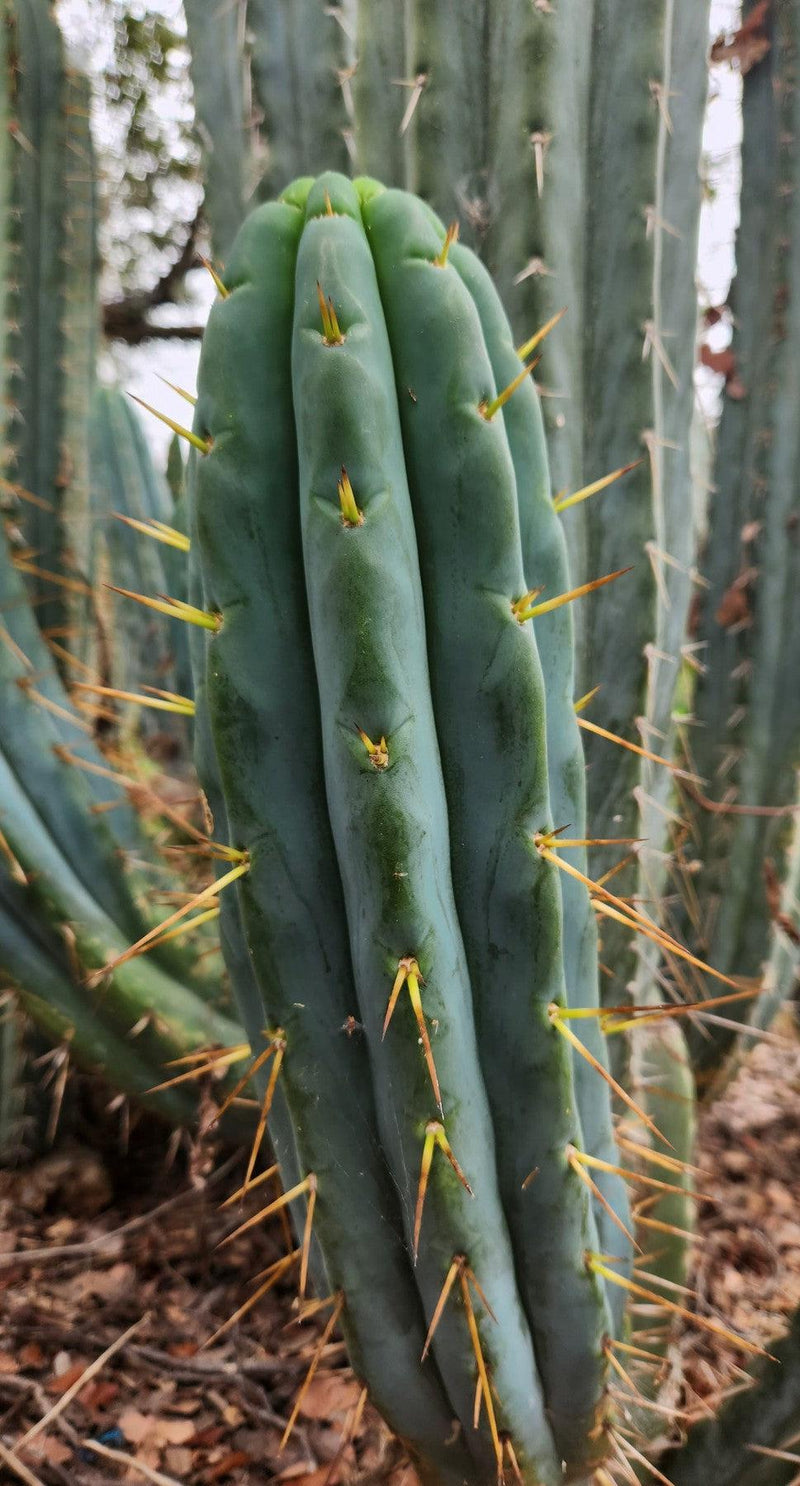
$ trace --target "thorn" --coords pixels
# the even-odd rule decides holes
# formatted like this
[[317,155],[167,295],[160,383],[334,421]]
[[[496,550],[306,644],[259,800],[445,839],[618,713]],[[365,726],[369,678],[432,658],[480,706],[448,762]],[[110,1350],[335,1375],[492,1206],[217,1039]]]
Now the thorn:
[[600,1204],[618,1228],[629,1241],[634,1249],[641,1252],[640,1246],[631,1232],[625,1225],[606,1198],[597,1184],[583,1167],[579,1159],[578,1153],[573,1146],[568,1145],[566,1154],[568,1163],[581,1182],[588,1188],[592,1195]]
[[66,708],[55,702],[32,686],[28,678],[17,678],[17,684],[26,696],[37,705],[70,723],[86,734],[91,735],[93,730],[90,724],[77,717]]
[[259,1172],[258,1176],[248,1183],[244,1184],[233,1193],[228,1196],[220,1205],[220,1210],[226,1209],[263,1184],[277,1174],[280,1184],[279,1169],[279,1164],[275,1161],[273,1164]]
[[205,257],[201,257],[200,261],[209,273],[213,281],[219,295],[223,300],[229,297],[230,293],[211,261]]
[[686,1187],[671,1184],[650,1176],[643,1172],[619,1166],[586,1152],[576,1151],[576,1159],[588,1167],[620,1176],[627,1181],[643,1184],[662,1192],[674,1194],[696,1201],[714,1201],[708,1194],[690,1192]]
[[[204,1134],[213,1128],[270,1058],[275,1057],[279,1068],[286,1046],[285,1035],[281,1028],[270,1036],[268,1046],[253,1059],[245,1072],[204,1127]],[[239,1197],[252,1185],[251,1180],[252,1170],[260,1144],[261,1123],[256,1133],[243,1187],[233,1197]],[[268,1099],[272,1085],[271,1078],[264,1101],[267,1116],[269,1112]]]
[[174,432],[186,440],[203,454],[209,454],[213,446],[213,439],[205,439],[176,422],[134,394],[129,392],[129,397],[157,418]]
[[621,467],[592,483],[587,485],[570,495],[564,494],[555,497],[553,504],[554,511],[559,514],[605,489],[624,475],[643,464],[644,460],[640,458]]
[[151,518],[146,521],[141,521],[118,512],[112,512],[113,517],[131,528],[164,544],[185,552],[190,552],[191,542],[187,535],[166,524]]
[[335,216],[329,192],[328,193],[327,187],[324,191],[324,198],[326,213],[329,217]]
[[405,957],[398,962],[398,967],[386,1011],[382,1031],[382,1040],[386,1036],[401,990],[406,985],[422,1043],[427,1066],[437,1105],[443,1116],[443,1107],[439,1082],[435,1067],[429,1035],[422,1006],[419,988],[421,977],[417,961],[412,957]]
[[385,737],[382,735],[379,743],[374,743],[362,729],[356,726],[356,730],[367,752],[374,767],[379,770],[385,769],[388,765],[389,759],[388,748]]
[[322,336],[323,344],[330,346],[336,346],[342,344],[345,338],[340,329],[335,309],[331,297],[326,299],[320,283],[316,285],[322,323]]
[[85,682],[77,682],[73,684],[75,690],[132,702],[158,710],[162,710],[191,717],[195,716],[195,703],[189,698],[175,695],[174,699],[150,696]]
[[[672,1486],[672,1482],[631,1443],[626,1441],[622,1443],[622,1447],[627,1454],[641,1465],[653,1479],[665,1486]],[[678,1417],[686,1417],[682,1415]]]
[[412,91],[398,131],[401,137],[405,134],[411,122],[419,100],[428,80],[427,73],[420,73],[411,81],[395,80],[399,86],[410,87]]
[[491,421],[497,412],[501,409],[539,363],[540,357],[528,362],[512,380],[506,388],[489,401],[485,400],[479,404],[478,411],[487,422]]
[[573,703],[573,708],[576,715],[583,711],[587,705],[591,702],[601,689],[601,685],[597,685]]
[[[182,388],[159,374],[159,379],[162,383],[192,406],[195,407],[198,401],[197,396]],[[163,523],[156,523],[160,525]]]
[[641,1299],[652,1302],[667,1309],[714,1334],[755,1355],[774,1361],[777,1360],[756,1344],[739,1336],[725,1327],[683,1307],[617,1273],[602,1262],[601,1256],[591,1253],[587,1253],[587,1265],[591,1270],[601,1275],[609,1282],[616,1285]]
[[312,1232],[317,1190],[317,1179],[315,1174],[311,1173],[307,1178],[307,1184],[308,1198],[302,1244],[300,1276],[299,1281],[299,1296],[301,1300],[305,1297]]
[[264,1282],[236,1311],[230,1318],[202,1343],[201,1350],[209,1347],[223,1336],[257,1304],[269,1290],[273,1288],[299,1259],[301,1250],[297,1247],[291,1253],[280,1258],[263,1272],[267,1277]]
[[513,1474],[520,1486],[524,1486],[524,1479],[511,1440],[508,1436],[503,1436],[503,1449],[507,1453]]
[[450,249],[454,243],[458,240],[459,234],[459,224],[457,220],[454,220],[447,229],[443,245],[439,253],[432,261],[434,265],[443,268],[446,266]]
[[[474,1276],[464,1260],[459,1271],[459,1278],[463,1302],[479,1376],[497,1463],[498,1481],[502,1481],[503,1469],[503,1448],[499,1435],[490,1385],[468,1283]],[[482,1292],[478,1291],[484,1301]]]
[[162,1083],[147,1090],[146,1094],[154,1094],[191,1080],[200,1078],[208,1073],[215,1072],[242,1060],[251,1052],[248,1044],[242,1044],[228,1049],[222,1049],[219,1053],[210,1054],[204,1050],[167,1063],[165,1067],[178,1066],[191,1060],[197,1065],[188,1070]]
[[617,1134],[617,1144],[625,1149],[663,1169],[675,1172],[695,1175],[702,1178],[704,1174],[700,1168],[682,1160],[676,1156],[670,1156],[661,1152],[654,1151],[648,1146],[642,1144],[622,1134]]
[[338,483],[338,488],[342,525],[347,528],[357,527],[364,524],[364,516],[357,506],[352,486],[344,466],[342,466],[341,473]]
[[522,361],[526,361],[550,333],[554,327],[558,324],[567,312],[568,307],[564,306],[557,312],[523,344],[516,348],[516,353]]
[[641,845],[648,838],[568,838],[562,835],[557,830],[540,833],[544,844],[556,846],[560,848],[579,848],[603,846]]
[[92,588],[83,581],[76,579],[44,569],[33,563],[20,558],[12,558],[13,566],[20,572],[37,577],[72,592],[88,595],[92,594]]
[[19,499],[35,506],[40,509],[51,512],[56,509],[53,503],[19,485],[4,478],[0,477],[0,490],[12,494]]
[[429,1121],[426,1126],[416,1204],[413,1244],[413,1258],[416,1265],[419,1248],[419,1239],[425,1199],[434,1152],[437,1147],[441,1150],[453,1169],[458,1179],[471,1197],[475,1195],[463,1171],[454,1155],[442,1124],[437,1121]]
[[[549,1018],[553,1026],[608,1084],[616,1094],[658,1138],[671,1148],[671,1143],[659,1130],[651,1119],[584,1045],[562,1018],[561,1011],[557,1004],[551,1003],[548,1009]],[[575,1152],[578,1159],[587,1162],[586,1152]]]
[[[601,898],[591,897],[597,911],[650,938],[671,954],[677,956],[724,983],[734,987],[737,994],[736,999],[741,999],[745,993],[739,983],[693,955],[668,934],[623,900],[614,895],[564,860],[553,850],[544,844],[542,834],[538,833],[534,838],[534,843],[542,856],[568,874],[584,884],[593,895],[599,892]],[[620,1030],[620,1024],[611,1023],[611,1030]],[[658,1015],[665,1015],[673,1010],[671,1006]],[[746,995],[755,994],[749,987]],[[648,1009],[642,1008],[649,1015]]]
[[637,1224],[651,1229],[685,1239],[690,1242],[703,1242],[703,1236],[690,1230],[683,1229],[675,1225],[649,1217],[637,1211],[635,1215]]
[[340,1318],[344,1305],[344,1295],[341,1291],[333,1299],[333,1311],[318,1342],[307,1373],[296,1399],[278,1449],[283,1450],[290,1437],[300,1411],[303,1400],[316,1372],[324,1350]]
[[[621,737],[585,719],[578,717],[578,726],[608,740],[616,743],[620,746],[648,760],[662,765],[667,768],[678,778],[688,781],[692,780],[697,776],[692,776],[682,769],[671,760],[652,752]],[[580,700],[584,706],[595,693],[593,692]],[[578,704],[574,707],[577,713]]]
[[536,598],[542,589],[533,589],[511,604],[512,612],[520,624],[538,615],[550,612],[611,582],[631,571],[633,567],[629,566],[575,588],[563,594],[537,604],[531,604],[531,600]]
[[250,866],[249,855],[226,873],[211,883],[160,924],[151,929],[132,946],[91,975],[85,982],[88,987],[93,987],[122,964],[139,955],[167,930],[197,907],[218,896],[225,888],[246,873]]
[[168,598],[160,599],[136,593],[106,582],[103,586],[123,596],[131,599],[168,616],[217,632],[221,629],[222,619],[221,614],[204,611],[182,601]]
[[226,1246],[242,1234],[260,1222],[265,1221],[300,1196],[308,1192],[316,1191],[316,1177],[312,1173],[287,1191],[282,1193],[264,1208],[252,1215],[218,1243],[217,1247],[221,1248]]

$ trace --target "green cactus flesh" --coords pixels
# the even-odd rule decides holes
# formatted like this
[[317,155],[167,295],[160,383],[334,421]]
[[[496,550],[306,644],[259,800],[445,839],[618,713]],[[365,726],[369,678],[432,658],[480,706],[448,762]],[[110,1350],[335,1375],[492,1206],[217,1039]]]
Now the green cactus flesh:
[[[622,1320],[586,1255],[600,1248],[628,1264],[628,1245],[607,1212],[628,1221],[623,1184],[610,1180],[597,1203],[575,1169],[574,1151],[615,1159],[607,1089],[599,1075],[576,1078],[572,1051],[551,1020],[551,1007],[598,1005],[593,925],[586,896],[563,893],[556,868],[537,852],[536,833],[583,821],[582,767],[571,709],[570,624],[521,624],[512,607],[532,583],[566,584],[564,549],[547,502],[547,472],[539,411],[532,387],[494,413],[490,401],[521,366],[488,277],[466,249],[441,262],[444,228],[415,197],[332,174],[297,183],[245,223],[226,267],[227,297],[212,310],[201,359],[196,429],[212,446],[191,464],[193,511],[203,600],[222,622],[195,643],[199,772],[215,814],[216,835],[249,852],[249,869],[237,884],[242,924],[231,914],[231,970],[251,1036],[280,1029],[287,1043],[281,1076],[299,1171],[316,1179],[315,1228],[330,1288],[343,1296],[343,1320],[354,1365],[378,1405],[434,1479],[484,1480],[507,1434],[526,1481],[547,1483],[586,1472],[605,1451],[606,1341]],[[420,1164],[426,1138],[443,1130],[460,1172],[435,1148],[414,1258]],[[421,1365],[422,1343],[454,1259],[464,1267]],[[472,1426],[478,1354],[493,1384],[481,1428]],[[604,1042],[596,1021],[586,1039],[602,1064]],[[472,1293],[477,1332],[471,1336],[464,1292]],[[375,1314],[394,1318],[378,1336]],[[393,985],[400,993],[386,1025]]]

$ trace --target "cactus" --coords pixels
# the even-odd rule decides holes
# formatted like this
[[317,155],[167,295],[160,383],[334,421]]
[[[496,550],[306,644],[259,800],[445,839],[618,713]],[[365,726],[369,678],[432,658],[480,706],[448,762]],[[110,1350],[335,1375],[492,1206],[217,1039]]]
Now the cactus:
[[[711,586],[702,596],[695,638],[704,669],[697,681],[693,710],[697,725],[689,735],[692,762],[703,779],[712,808],[700,804],[696,791],[684,802],[693,826],[685,857],[700,870],[690,879],[701,916],[689,925],[702,953],[723,972],[759,977],[769,951],[770,915],[763,863],[768,856],[782,876],[791,834],[800,729],[800,702],[791,637],[800,625],[800,535],[797,528],[798,454],[796,379],[800,341],[800,207],[797,202],[800,93],[798,82],[800,23],[795,5],[776,3],[763,23],[770,48],[744,79],[741,219],[737,237],[737,274],[730,299],[736,322],[732,345],[738,375],[727,383],[717,440],[703,569]],[[692,1035],[693,1052],[700,1070],[710,1072],[734,1034],[718,1029],[713,1041]]]
[[[223,620],[207,639],[197,679],[199,730],[212,739],[232,844],[251,853],[238,892],[267,1030],[286,1038],[282,1077],[302,1171],[316,1183],[315,1225],[332,1289],[341,1291],[353,1363],[400,1434],[444,1476],[442,1407],[463,1419],[473,1472],[487,1469],[486,1441],[470,1429],[476,1365],[465,1320],[445,1315],[431,1345],[437,1364],[419,1371],[419,1347],[453,1258],[464,1253],[498,1319],[479,1316],[480,1343],[499,1398],[498,1411],[527,1479],[556,1480],[559,1457],[578,1472],[602,1449],[590,1436],[605,1407],[604,1335],[619,1324],[619,1309],[584,1258],[602,1224],[603,1248],[627,1261],[627,1242],[574,1170],[578,1153],[614,1149],[604,1083],[574,1088],[571,1049],[552,1019],[566,1000],[558,871],[538,854],[533,837],[551,830],[550,780],[545,765],[545,679],[532,627],[511,607],[529,588],[522,547],[550,531],[555,577],[563,571],[563,551],[552,533],[541,422],[533,389],[519,389],[516,416],[507,423],[491,401],[519,361],[490,282],[467,250],[442,252],[443,228],[414,198],[332,175],[297,185],[248,220],[227,266],[225,301],[212,311],[201,360],[196,433],[211,449],[196,462],[196,522],[206,602]],[[375,1356],[374,1312],[400,1297],[418,1332],[383,1361]],[[427,1139],[453,1155],[435,1159],[419,1225],[417,1175]],[[550,650],[546,675],[558,707],[569,688]],[[597,1004],[596,969],[571,988],[581,1005]],[[625,1195],[620,1183],[608,1189],[624,1222]],[[373,1213],[382,1212],[387,1237],[376,1247]],[[349,1038],[342,1029],[354,1016],[364,1030]],[[535,488],[521,472],[533,452]],[[385,1161],[401,1199],[387,1192]]]
[[27,580],[43,629],[74,624],[78,607],[70,581],[86,535],[80,526],[88,507],[86,411],[94,374],[97,314],[94,184],[86,81],[65,68],[60,34],[48,0],[8,0],[4,8],[4,90],[11,127],[3,142],[3,171],[9,209],[3,218],[4,252],[11,269],[6,285],[3,326],[4,392],[1,476],[32,495],[20,508],[19,521],[30,549]]
[[[96,648],[98,679],[118,689],[139,695],[144,682],[183,696],[191,688],[187,642],[183,626],[165,626],[163,618],[119,596],[108,585],[139,593],[164,594],[180,598],[180,584],[185,582],[186,552],[142,534],[141,523],[173,527],[176,511],[168,487],[156,471],[135,409],[117,388],[98,387],[93,396],[89,426],[92,494],[91,528],[93,548],[86,571],[94,575],[95,620],[98,638]],[[178,748],[186,734],[181,718],[175,714],[151,713],[130,703],[120,714],[128,729],[167,732]]]

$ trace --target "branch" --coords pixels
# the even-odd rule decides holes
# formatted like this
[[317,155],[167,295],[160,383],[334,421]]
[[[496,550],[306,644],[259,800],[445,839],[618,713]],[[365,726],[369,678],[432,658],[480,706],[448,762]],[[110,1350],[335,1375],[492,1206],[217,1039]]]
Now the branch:
[[162,339],[181,337],[195,340],[202,335],[202,326],[152,326],[147,318],[151,311],[163,305],[176,303],[187,273],[197,265],[196,245],[201,223],[201,209],[198,208],[178,257],[151,289],[111,302],[103,307],[103,329],[109,338],[137,344],[149,338]]

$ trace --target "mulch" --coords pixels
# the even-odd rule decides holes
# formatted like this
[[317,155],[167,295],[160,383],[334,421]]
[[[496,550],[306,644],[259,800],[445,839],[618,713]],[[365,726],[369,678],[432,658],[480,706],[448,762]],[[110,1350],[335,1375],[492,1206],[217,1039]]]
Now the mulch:
[[[120,1482],[252,1486],[268,1479],[300,1486],[342,1486],[347,1483],[417,1486],[417,1477],[376,1415],[364,1401],[334,1335],[326,1345],[287,1445],[281,1440],[329,1313],[324,1307],[303,1320],[290,1273],[227,1333],[205,1345],[253,1290],[253,1278],[286,1253],[290,1238],[280,1218],[253,1227],[223,1248],[219,1242],[270,1199],[263,1188],[232,1209],[220,1205],[241,1179],[243,1164],[210,1144],[167,1153],[164,1134],[144,1121],[131,1130],[126,1151],[79,1130],[25,1170],[0,1172],[0,1481],[43,1486],[107,1486]],[[758,1045],[729,1089],[701,1119],[697,1158],[710,1199],[699,1204],[697,1244],[687,1308],[718,1317],[760,1345],[768,1345],[800,1300],[800,1042],[789,1039]],[[747,1359],[742,1350],[684,1321],[673,1340],[683,1379],[678,1403],[691,1416],[707,1411]],[[116,1346],[92,1376],[83,1374]]]

